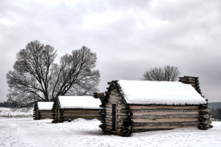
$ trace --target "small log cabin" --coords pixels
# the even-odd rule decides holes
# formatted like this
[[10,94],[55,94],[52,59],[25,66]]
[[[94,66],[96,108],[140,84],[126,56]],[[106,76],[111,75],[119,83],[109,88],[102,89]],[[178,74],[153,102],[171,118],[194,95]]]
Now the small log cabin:
[[34,120],[47,119],[52,119],[52,110],[53,102],[37,102],[34,107],[33,114],[33,118]]
[[163,81],[159,82],[155,81],[132,81],[121,80],[117,81],[108,82],[109,85],[108,90],[105,95],[102,93],[95,93],[94,96],[100,98],[102,103],[100,113],[101,120],[102,124],[100,126],[104,133],[109,134],[115,134],[123,136],[131,136],[131,133],[136,132],[140,132],[154,130],[164,130],[176,128],[187,127],[196,127],[200,129],[205,130],[212,126],[210,125],[211,123],[208,106],[208,102],[189,84],[185,84],[180,82],[169,82]]
[[95,99],[94,97],[90,96],[59,96],[55,102],[53,106],[53,119],[52,123],[60,123],[66,121],[70,121],[77,118],[92,119],[99,119],[99,112],[100,108],[99,106],[101,103],[99,99]]

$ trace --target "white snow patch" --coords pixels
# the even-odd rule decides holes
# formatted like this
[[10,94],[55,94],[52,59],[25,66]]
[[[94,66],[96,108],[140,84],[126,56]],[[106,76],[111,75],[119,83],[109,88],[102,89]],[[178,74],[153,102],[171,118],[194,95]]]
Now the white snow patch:
[[176,82],[156,81],[137,81],[123,80],[119,80],[118,82],[121,87],[124,94],[125,100],[126,100],[128,104],[166,104],[170,105],[174,104],[176,105],[195,104],[205,104],[206,102],[204,98],[189,84],[184,84],[180,82]]
[[59,99],[59,103],[60,101],[61,108],[79,108],[96,109],[100,109],[99,105],[101,104],[100,100],[98,99],[93,98],[95,97],[89,96],[60,96],[58,97]]
[[182,128],[165,131],[153,131],[138,133],[133,133],[131,137],[123,137],[115,135],[104,135],[98,125],[101,124],[97,119],[92,120],[76,119],[71,122],[53,124],[50,119],[42,120],[34,120],[31,118],[0,118],[0,128],[1,132],[0,139],[0,147],[67,147],[133,147],[142,147],[146,146],[151,147],[191,147],[221,147],[221,122],[212,122],[213,128],[206,130],[199,130],[196,128]]
[[37,102],[37,103],[39,110],[52,110],[53,104],[55,102]]

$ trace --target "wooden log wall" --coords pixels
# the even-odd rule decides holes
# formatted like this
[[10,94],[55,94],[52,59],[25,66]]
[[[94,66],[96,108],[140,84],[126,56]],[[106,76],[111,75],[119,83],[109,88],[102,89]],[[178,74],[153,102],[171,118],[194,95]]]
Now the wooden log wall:
[[[131,118],[133,122],[132,127],[132,132],[137,132],[153,130],[169,129],[185,127],[197,127],[200,129],[206,129],[210,127],[210,116],[209,111],[206,106],[195,106],[191,105],[187,106],[171,106],[167,105],[163,106],[151,105],[130,105],[130,108],[133,114]],[[203,128],[201,126],[202,124]]]
[[74,119],[80,118],[89,119],[98,119],[100,118],[99,114],[99,110],[101,109],[75,109],[77,108],[71,109],[61,109],[60,106],[59,100],[57,100],[54,102],[53,109],[53,119],[52,123],[61,123],[65,121],[70,121]]
[[122,97],[120,90],[120,88],[116,81],[112,81],[114,82],[108,83],[110,85],[107,92],[105,96],[98,97],[100,98],[102,103],[100,113],[101,124],[100,127],[104,132],[105,134],[109,134],[109,133],[113,134],[117,134],[123,136],[129,136],[131,135],[131,131],[132,123],[128,116],[128,113],[130,116],[130,111],[128,106]]
[[52,119],[52,113],[53,115],[52,110],[39,110],[38,105],[36,104],[34,109],[33,112],[33,118],[34,120],[47,119]]
[[92,119],[97,119],[101,118],[99,116],[99,110],[101,109],[62,109],[62,111],[61,116],[63,121],[70,121],[77,118]]
[[[186,127],[196,127],[200,129],[205,130],[211,127],[210,112],[209,113],[208,103],[204,105],[186,105],[182,106],[166,105],[128,105],[125,100],[123,93],[116,80],[111,82],[107,84],[111,85],[106,89],[108,90],[104,96],[104,94],[99,96],[96,93],[96,97],[99,97],[102,103],[100,113],[100,117],[101,123],[100,127],[105,134],[117,134],[123,136],[130,136],[132,132],[139,132],[153,130],[161,130],[177,128]],[[117,106],[116,107],[116,118],[113,118],[115,113],[113,107]]]
[[42,119],[52,119],[52,110],[40,110],[38,111],[39,115],[39,118]]

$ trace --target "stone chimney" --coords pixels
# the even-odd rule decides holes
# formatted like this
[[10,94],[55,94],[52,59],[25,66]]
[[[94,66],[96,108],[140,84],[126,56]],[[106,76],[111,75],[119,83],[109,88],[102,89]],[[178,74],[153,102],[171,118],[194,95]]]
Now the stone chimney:
[[200,89],[198,77],[185,76],[183,77],[179,77],[179,81],[186,84],[191,84],[196,90],[199,94],[201,94],[202,97],[204,97],[202,94],[201,90]]

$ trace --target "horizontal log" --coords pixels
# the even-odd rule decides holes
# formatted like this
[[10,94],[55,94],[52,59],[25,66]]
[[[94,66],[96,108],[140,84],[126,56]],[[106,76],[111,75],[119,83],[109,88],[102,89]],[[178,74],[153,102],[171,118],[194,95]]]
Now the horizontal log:
[[118,119],[123,119],[132,118],[132,116],[126,115],[125,116],[121,115],[122,116],[117,116]]
[[130,109],[125,105],[120,104],[122,105],[118,106],[117,105],[117,109]]
[[173,114],[169,115],[136,115],[134,116],[133,114],[132,119],[141,118],[142,118],[145,119],[143,118],[154,119],[169,118],[198,118],[201,116],[198,114],[187,114],[189,115],[185,114]]
[[39,116],[52,116],[52,114],[46,115],[42,114],[44,115],[40,114]]
[[111,116],[113,114],[111,113],[107,113],[105,114]]
[[39,116],[39,118],[52,118],[52,116]]
[[109,98],[108,103],[117,103],[119,101],[117,100],[110,100]]
[[114,95],[119,94],[117,95],[121,94],[115,89],[116,90],[112,90],[111,89],[110,94],[116,94]]
[[111,129],[112,129],[112,127],[108,125],[107,124],[106,128]]
[[37,112],[44,113],[52,113],[52,110],[40,110]]
[[130,109],[197,109],[200,107],[198,106],[141,106],[129,105]]
[[135,126],[164,126],[162,125],[171,126],[175,126],[184,125],[182,126],[187,125],[198,125],[201,123],[198,121],[193,121],[191,122],[151,122],[145,123],[135,122],[134,121],[132,125]]
[[121,105],[125,105],[125,102],[121,100],[117,100],[119,101],[117,103]]
[[204,109],[173,109],[175,110],[169,109],[164,110],[166,109],[162,110],[158,109],[131,109],[131,112],[136,113],[151,112],[195,112],[204,111],[208,112],[210,110]]
[[105,117],[109,118],[113,118],[112,117],[111,115],[107,115],[107,113]]
[[121,98],[119,94],[111,94],[110,93],[109,98],[117,98],[115,99],[120,98]]
[[110,105],[106,104],[106,107],[112,108],[112,105]]
[[[118,111],[124,109],[130,109],[125,106],[123,107],[118,107],[116,108]],[[112,111],[112,108],[105,108],[105,110],[109,110]]]
[[63,116],[98,116],[99,117],[101,115],[97,114],[63,114]]
[[198,118],[164,118],[160,119],[153,119],[155,120],[151,119],[132,119],[133,122],[183,122],[194,121],[198,121]]
[[51,115],[55,113],[53,113],[41,113],[38,115]]
[[112,126],[112,123],[105,122],[105,125],[108,126]]
[[135,129],[166,129],[171,128],[169,129],[177,128],[190,127],[198,127],[198,125],[188,125],[186,126],[148,126],[136,127],[132,127],[133,131]]
[[106,122],[111,124],[112,122],[113,121],[107,120],[106,121]]
[[179,114],[199,114],[199,111],[191,111],[187,112],[189,111],[184,112],[180,111],[174,111],[170,112],[172,111],[167,112],[169,111],[158,112],[154,111],[156,112],[134,112],[133,114],[134,116],[139,115],[164,115]]
[[117,113],[118,116],[127,116],[129,114],[127,113]]
[[60,110],[73,112],[72,111],[76,112],[74,111],[86,111],[84,112],[93,111],[99,111],[101,109],[82,109],[78,108],[80,109],[58,109]]
[[42,116],[40,119],[54,119],[50,117],[44,117],[42,118]]
[[86,116],[64,116],[62,118],[66,119],[70,119],[74,118],[72,119],[77,118],[86,118],[95,119],[99,119],[100,117]]
[[108,98],[108,100],[118,100],[118,98]]
[[106,110],[106,113],[112,113],[112,110]]
[[112,121],[112,119],[108,117],[107,117],[103,119],[108,120]]
[[51,115],[42,115],[38,116],[43,118],[44,117],[54,117]]
[[171,129],[180,128],[193,127],[198,127],[198,125],[189,125],[185,126],[150,126],[136,127],[132,127],[133,130],[138,129],[152,129],[150,130],[155,129]]
[[109,102],[105,104],[110,105],[112,106],[112,104],[117,104],[117,101],[113,102]]
[[87,111],[89,112],[81,111],[72,111],[74,112],[66,111],[68,112],[65,111],[62,113],[67,114],[99,114],[99,111]]

